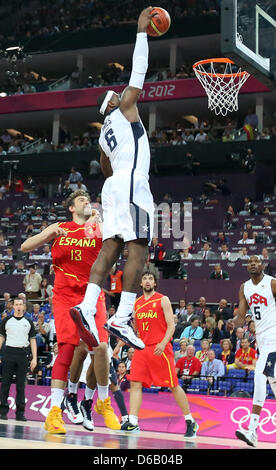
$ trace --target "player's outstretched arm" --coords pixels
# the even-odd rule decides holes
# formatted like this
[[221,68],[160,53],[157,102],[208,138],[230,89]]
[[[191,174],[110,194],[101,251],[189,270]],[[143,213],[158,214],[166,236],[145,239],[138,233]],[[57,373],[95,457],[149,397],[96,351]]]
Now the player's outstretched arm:
[[146,30],[154,14],[152,14],[153,7],[148,7],[142,11],[139,17],[138,22],[137,34],[135,47],[133,55],[131,78],[130,76],[129,86],[125,88],[121,98],[120,110],[129,121],[134,122],[138,120],[138,111],[136,105],[138,98],[143,87],[148,65],[148,58],[149,52],[147,34]]
[[59,226],[59,223],[55,223],[49,226],[40,233],[29,238],[22,244],[20,248],[22,252],[28,252],[33,250],[45,244],[50,242],[52,240],[61,236],[66,236],[66,231]]
[[241,327],[243,326],[245,322],[245,318],[246,314],[247,313],[249,308],[248,304],[244,295],[244,285],[243,283],[240,287],[239,294],[239,301],[238,312],[236,316],[234,318],[234,324],[237,329],[237,327]]

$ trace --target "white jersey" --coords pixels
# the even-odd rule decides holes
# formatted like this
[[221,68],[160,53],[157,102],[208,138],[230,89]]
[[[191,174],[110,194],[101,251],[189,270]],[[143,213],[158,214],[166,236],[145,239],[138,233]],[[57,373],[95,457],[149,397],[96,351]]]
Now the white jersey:
[[134,171],[144,176],[148,179],[149,175],[150,159],[150,149],[147,134],[141,121],[132,123],[127,120],[122,113],[119,108],[117,108],[106,115],[100,134],[99,143],[102,149],[110,161],[113,172],[113,174],[121,170]]
[[256,328],[257,343],[262,343],[264,338],[267,340],[276,340],[276,307],[275,298],[272,291],[271,282],[274,278],[268,275],[264,275],[263,279],[256,285],[254,285],[251,279],[244,283],[244,295],[252,313]]
[[110,161],[113,172],[112,176],[106,179],[102,191],[103,225],[103,241],[118,236],[126,242],[137,239],[146,238],[149,245],[153,236],[154,218],[154,204],[149,185],[150,149],[147,134],[141,121],[132,123],[127,120],[118,107],[106,115],[100,135],[99,144]]

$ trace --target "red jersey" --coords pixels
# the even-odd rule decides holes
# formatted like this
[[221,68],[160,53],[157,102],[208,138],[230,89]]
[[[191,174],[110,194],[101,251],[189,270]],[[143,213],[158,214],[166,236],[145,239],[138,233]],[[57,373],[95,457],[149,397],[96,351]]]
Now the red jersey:
[[197,357],[193,356],[194,357],[188,359],[186,355],[177,361],[175,367],[180,370],[179,371],[179,376],[186,375],[191,375],[195,372],[196,372],[200,373],[201,367],[201,363],[200,361]]
[[241,348],[236,352],[235,357],[237,359],[243,364],[248,365],[252,365],[254,359],[257,359],[257,351],[252,348],[249,347],[249,350],[246,352]]
[[118,271],[114,274],[111,274],[110,277],[110,291],[113,293],[121,293],[122,291],[123,286],[122,281],[123,271]]
[[139,336],[146,346],[158,343],[162,341],[164,337],[167,330],[167,325],[164,314],[163,309],[161,305],[162,294],[157,292],[147,299],[143,296],[137,299],[134,307],[135,317],[136,324]]
[[67,232],[67,236],[62,236],[56,239],[53,244],[51,250],[55,275],[54,290],[67,287],[72,288],[76,287],[81,288],[88,284],[91,267],[96,259],[102,246],[102,237],[98,224],[84,224],[80,225],[72,221],[58,224]]

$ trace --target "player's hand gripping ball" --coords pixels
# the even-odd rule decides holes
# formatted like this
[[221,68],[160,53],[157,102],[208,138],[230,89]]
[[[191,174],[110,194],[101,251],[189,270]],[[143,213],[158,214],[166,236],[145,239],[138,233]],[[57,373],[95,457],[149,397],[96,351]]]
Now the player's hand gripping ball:
[[147,29],[147,34],[150,36],[158,37],[164,34],[169,30],[171,22],[170,16],[168,12],[164,9],[159,7],[154,7],[152,11],[151,10],[151,15],[155,15],[152,18],[150,23]]

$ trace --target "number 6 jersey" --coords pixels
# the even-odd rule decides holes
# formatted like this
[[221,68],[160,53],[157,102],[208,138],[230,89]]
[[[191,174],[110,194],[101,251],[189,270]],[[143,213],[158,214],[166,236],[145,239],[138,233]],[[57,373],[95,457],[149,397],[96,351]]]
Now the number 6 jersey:
[[252,313],[256,328],[256,334],[260,339],[263,336],[276,339],[276,301],[271,288],[271,282],[274,278],[265,274],[263,278],[256,286],[251,279],[244,283],[244,295]]
[[150,245],[153,232],[154,218],[154,208],[153,199],[149,185],[150,149],[147,134],[141,121],[129,122],[124,116],[118,107],[106,115],[100,134],[99,143],[103,151],[110,161],[113,172],[112,176],[106,179],[102,191],[103,223],[103,240],[117,236],[121,238],[126,242],[137,239],[147,239]]

